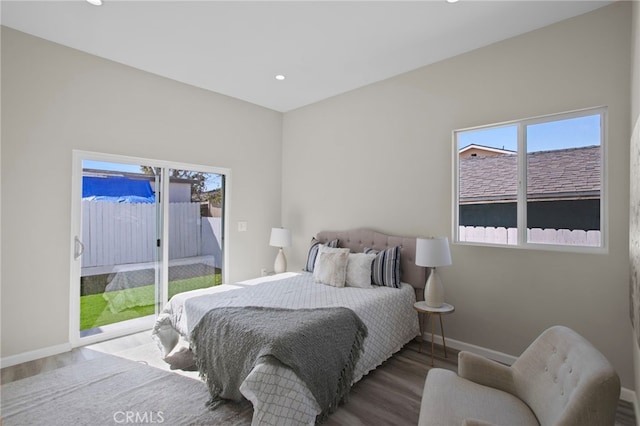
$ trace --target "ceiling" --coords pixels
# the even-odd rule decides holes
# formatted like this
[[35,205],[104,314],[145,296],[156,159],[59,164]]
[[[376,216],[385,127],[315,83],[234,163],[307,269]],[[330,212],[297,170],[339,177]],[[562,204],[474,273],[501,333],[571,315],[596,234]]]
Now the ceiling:
[[[441,0],[387,1],[161,1],[148,0],[138,1],[104,0],[103,6],[93,6],[83,0],[63,1],[4,1],[1,6],[1,23],[8,27],[168,78],[284,112],[526,32],[605,6],[612,1],[498,1],[464,0],[451,4]],[[278,73],[287,78],[281,81],[274,79]]]

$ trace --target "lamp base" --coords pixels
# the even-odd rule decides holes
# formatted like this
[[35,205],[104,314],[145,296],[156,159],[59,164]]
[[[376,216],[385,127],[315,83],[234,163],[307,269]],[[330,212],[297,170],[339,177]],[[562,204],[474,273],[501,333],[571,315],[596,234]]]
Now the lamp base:
[[428,307],[438,308],[443,306],[444,302],[444,289],[439,277],[436,272],[436,268],[432,268],[431,272],[427,281],[424,291],[424,299]]
[[287,268],[287,264],[285,255],[282,248],[280,248],[274,264],[274,271],[276,274],[285,272]]

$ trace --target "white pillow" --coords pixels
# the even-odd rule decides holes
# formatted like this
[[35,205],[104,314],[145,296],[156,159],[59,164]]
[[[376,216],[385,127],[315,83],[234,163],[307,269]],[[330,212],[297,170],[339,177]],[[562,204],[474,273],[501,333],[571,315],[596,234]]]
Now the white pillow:
[[376,254],[354,253],[349,255],[346,273],[346,286],[350,287],[367,288],[373,288],[371,284],[372,280],[371,277],[372,273],[371,269],[372,263],[376,256]]
[[335,252],[331,252],[319,251],[313,273],[315,282],[336,287],[344,287],[346,280],[346,272],[349,256],[348,249],[347,251]]
[[317,255],[313,270],[314,272],[316,267],[318,267],[319,254],[322,253],[349,253],[351,249],[345,248],[336,248],[332,247],[323,244],[319,246]]

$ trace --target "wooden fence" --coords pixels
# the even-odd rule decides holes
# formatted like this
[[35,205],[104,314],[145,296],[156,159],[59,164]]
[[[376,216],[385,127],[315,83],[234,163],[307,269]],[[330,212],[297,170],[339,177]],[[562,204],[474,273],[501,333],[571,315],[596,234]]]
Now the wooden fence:
[[[574,230],[560,229],[549,229],[531,228],[527,230],[527,241],[533,243],[538,243],[562,245],[591,246],[598,247],[601,243],[601,231],[595,231]],[[517,244],[517,228],[459,226],[459,237],[460,241],[471,242],[479,242],[499,244],[509,244],[513,245]]]
[[[82,268],[125,264],[153,262],[156,258],[157,243],[156,204],[122,203],[82,201],[82,240],[85,247],[82,262]],[[169,259],[179,259],[211,254],[211,247],[220,243],[208,241],[211,237],[219,239],[220,230],[203,229],[203,222],[206,227],[215,226],[214,222],[200,218],[200,203],[169,203]],[[203,254],[203,246],[208,253]],[[203,234],[207,240],[203,243]]]

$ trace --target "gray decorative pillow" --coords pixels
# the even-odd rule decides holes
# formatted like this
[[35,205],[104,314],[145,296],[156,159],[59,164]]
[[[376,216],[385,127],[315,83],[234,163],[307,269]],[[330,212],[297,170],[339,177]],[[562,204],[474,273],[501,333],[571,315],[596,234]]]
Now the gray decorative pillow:
[[346,272],[349,254],[347,248],[346,251],[320,251],[317,258],[314,273],[314,278],[316,282],[336,287],[344,287],[346,280]]
[[[314,272],[314,269],[319,248],[323,244],[314,237],[311,239],[311,244],[308,252],[307,261],[305,266],[304,271],[310,272]],[[329,247],[336,248],[338,245],[338,239],[334,239],[326,244]]]
[[318,251],[318,255],[316,259],[316,263],[314,267],[314,272],[316,271],[315,270],[318,266],[318,261],[321,253],[345,253],[349,254],[351,249],[347,248],[335,248],[327,246],[328,245],[321,244],[319,247]]
[[372,274],[371,276],[373,284],[381,286],[400,288],[400,246],[394,247],[380,251],[365,247],[363,253],[375,253],[377,257],[373,260],[372,267]]

